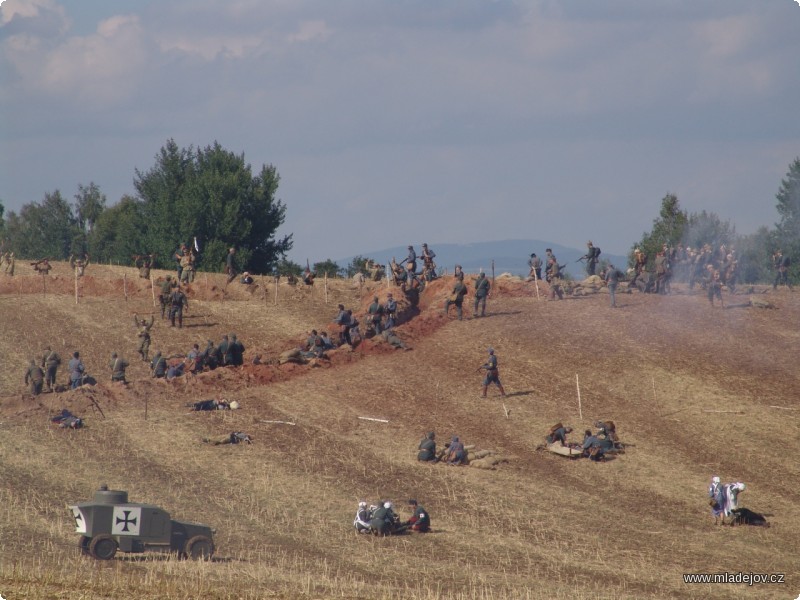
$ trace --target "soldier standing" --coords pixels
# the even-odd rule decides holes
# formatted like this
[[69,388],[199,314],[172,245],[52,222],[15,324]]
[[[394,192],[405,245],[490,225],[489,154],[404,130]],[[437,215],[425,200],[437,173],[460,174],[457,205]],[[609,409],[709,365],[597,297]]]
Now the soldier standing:
[[427,243],[423,243],[422,248],[422,253],[424,276],[427,282],[436,278],[436,266],[434,259],[436,255],[435,252],[429,249]]
[[467,293],[467,287],[462,280],[457,278],[453,287],[450,297],[445,302],[444,311],[447,316],[450,304],[456,305],[457,317],[458,320],[462,320],[463,312],[463,304],[464,298]]
[[72,254],[69,259],[70,266],[75,272],[77,277],[83,277],[85,270],[89,263],[89,257],[88,253],[85,253],[83,258],[76,259]]
[[409,275],[414,276],[416,273],[416,266],[417,268],[416,260],[417,256],[413,247],[414,246],[408,245],[408,251],[409,253],[402,263],[409,273]]
[[30,363],[25,375],[25,383],[26,385],[30,384],[30,391],[33,396],[38,396],[42,391],[44,379],[44,373],[40,367],[36,365],[35,359],[31,359]]
[[52,351],[50,345],[46,349],[42,359],[42,366],[45,370],[45,381],[48,391],[53,392],[56,382],[56,378],[58,366],[61,364],[61,360],[59,356],[56,352]]
[[231,283],[237,274],[235,262],[234,258],[236,253],[235,248],[231,247],[228,251],[226,258],[226,264],[225,271],[227,275],[227,283]]
[[139,271],[139,277],[145,279],[150,279],[150,274],[154,261],[154,254],[146,255],[145,256],[137,255],[134,256],[134,262],[135,266]]
[[35,272],[44,276],[47,276],[52,268],[52,264],[51,266],[48,258],[45,258],[32,263],[31,264]]
[[111,381],[114,382],[118,382],[127,383],[125,377],[125,370],[130,364],[122,358],[115,352],[113,351],[109,365],[112,372]]
[[458,280],[459,280],[463,282],[464,278],[464,274],[462,266],[458,264],[456,264],[454,268],[454,277]]
[[14,270],[15,262],[14,253],[6,251],[2,255],[2,260],[0,260],[0,265],[3,265],[4,271],[6,275],[13,276],[14,274]]
[[714,306],[714,297],[718,298],[723,309],[724,305],[721,293],[721,288],[722,284],[719,270],[715,269],[713,265],[709,264],[706,268],[707,272],[706,277],[707,293],[709,301],[712,307]]
[[167,308],[169,301],[171,290],[173,283],[171,277],[171,275],[167,275],[164,281],[160,283],[160,289],[159,300],[161,308],[161,318],[164,319],[167,312]]
[[596,266],[599,261],[600,249],[596,247],[594,247],[592,241],[587,241],[587,254],[582,257],[578,260],[586,260],[586,271],[588,276],[592,276],[595,275]]
[[792,287],[788,278],[788,271],[790,264],[790,258],[783,255],[782,250],[778,249],[773,256],[773,263],[776,270],[776,277],[773,285],[773,289],[776,290],[779,284],[785,284],[791,291]]
[[[475,283],[475,297],[474,302],[473,317],[485,316],[486,300],[490,291],[490,284],[483,271],[481,271],[478,278]],[[481,313],[478,315],[479,304],[481,308]]]
[[609,263],[605,275],[605,279],[609,291],[610,299],[610,305],[612,308],[616,307],[615,296],[619,281],[619,280],[623,275],[613,264]]
[[180,263],[182,271],[180,278],[180,282],[185,284],[193,282],[195,269],[195,255],[188,248],[184,248],[182,257]]
[[75,389],[81,385],[85,369],[84,365],[80,359],[79,352],[75,351],[73,354],[73,358],[68,362],[68,367],[70,374],[71,389]]
[[182,275],[182,263],[181,263],[184,253],[187,249],[186,245],[182,243],[179,248],[172,257],[176,260],[177,266],[176,264],[177,272],[177,277],[176,281],[180,282]]
[[563,291],[561,285],[561,278],[559,265],[558,265],[554,256],[548,260],[548,267],[547,271],[548,277],[547,281],[549,282],[550,288],[549,300],[554,301],[557,295],[559,300],[563,299]]
[[546,251],[546,259],[545,261],[546,265],[545,278],[548,283],[550,282],[552,273],[551,272],[553,265],[555,265],[555,273],[560,276],[560,268],[557,259],[552,250],[549,247]]
[[541,272],[542,260],[534,253],[532,253],[528,262],[530,269],[529,275],[529,279],[541,280]]
[[370,316],[370,322],[375,331],[375,335],[380,335],[382,328],[382,318],[384,310],[379,301],[378,296],[375,296],[368,309],[368,313]]
[[170,317],[171,327],[175,327],[175,320],[177,316],[179,328],[182,328],[182,319],[184,306],[188,311],[188,300],[186,296],[179,285],[174,288],[174,289],[170,295],[170,311],[169,315]]
[[134,313],[134,325],[139,329],[138,336],[141,341],[138,351],[143,361],[148,362],[148,356],[151,340],[150,331],[154,323],[154,314],[151,318],[149,324],[145,318],[141,319],[138,318],[138,314]]
[[386,329],[391,329],[395,324],[395,320],[397,316],[397,303],[394,299],[392,293],[387,293],[387,298],[386,302],[384,306],[384,313],[386,316],[386,321],[384,327]]
[[493,348],[488,348],[488,361],[477,370],[486,370],[487,372],[483,382],[482,397],[486,397],[488,386],[493,383],[500,389],[501,396],[505,396],[504,389],[499,379],[498,362],[495,354]]

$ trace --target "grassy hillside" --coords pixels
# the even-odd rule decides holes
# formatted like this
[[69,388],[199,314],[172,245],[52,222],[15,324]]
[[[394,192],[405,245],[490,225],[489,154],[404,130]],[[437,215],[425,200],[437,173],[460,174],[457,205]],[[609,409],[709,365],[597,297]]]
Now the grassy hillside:
[[[369,342],[321,367],[264,365],[220,370],[174,382],[154,381],[136,355],[137,340],[131,314],[153,311],[150,287],[129,268],[90,266],[75,304],[74,281],[63,264],[46,283],[32,274],[0,279],[0,356],[4,357],[0,388],[0,593],[7,598],[139,598],[148,599],[365,598],[457,599],[552,598],[794,598],[800,591],[798,372],[800,293],[766,293],[775,310],[751,308],[747,296],[726,296],[727,308],[710,308],[703,294],[623,295],[613,311],[605,293],[547,303],[530,284],[507,280],[490,300],[487,319],[447,320],[439,311],[450,282],[431,284],[410,320],[396,329],[414,350],[394,351]],[[311,327],[330,330],[338,301],[362,312],[375,292],[384,298],[386,286],[358,288],[341,280],[329,284],[327,304],[323,289],[292,288],[267,282],[251,294],[215,275],[201,276],[189,292],[190,310],[183,329],[172,329],[157,319],[151,349],[177,353],[234,331],[244,342],[247,360],[257,352],[271,359],[303,338]],[[104,563],[80,556],[68,503],[87,500],[100,484],[129,491],[131,500],[162,505],[174,518],[208,523],[217,529],[215,560],[197,563],[159,555],[125,555]],[[598,418],[612,418],[629,451],[609,462],[571,461],[536,450],[549,426],[561,420],[580,432]],[[411,496],[431,511],[434,533],[381,539],[356,535],[351,525],[358,499],[392,498],[402,511]],[[99,385],[29,399],[22,384],[26,363],[49,343],[65,360],[77,348]],[[440,444],[453,435],[510,459],[493,471],[417,463],[416,446],[427,430],[435,430]],[[748,484],[739,504],[769,515],[772,528],[712,526],[705,491],[713,474]],[[682,573],[723,572],[786,573],[786,584],[683,584]],[[480,398],[480,366],[490,345],[496,349],[508,398]],[[185,403],[215,397],[240,401],[240,411],[190,414]],[[72,432],[52,428],[47,417],[65,407],[86,418],[88,428]],[[114,349],[132,361],[127,389],[110,383],[109,356]],[[210,446],[200,438],[243,430],[256,438],[252,446]],[[580,382],[582,421],[577,411],[576,374]],[[389,423],[360,420],[359,415],[387,419]]]

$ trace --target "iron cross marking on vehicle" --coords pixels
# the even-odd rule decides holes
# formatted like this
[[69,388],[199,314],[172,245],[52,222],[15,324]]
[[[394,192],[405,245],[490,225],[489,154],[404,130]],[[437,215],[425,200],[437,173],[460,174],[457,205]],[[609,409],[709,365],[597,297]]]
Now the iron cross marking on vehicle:
[[116,517],[115,521],[115,525],[119,525],[122,524],[122,528],[121,531],[126,532],[130,532],[133,531],[128,529],[128,525],[136,526],[138,522],[138,518],[130,516],[132,511],[128,510],[123,510],[123,518]]
[[112,522],[112,526],[111,535],[139,535],[141,526],[141,507],[131,506],[115,506],[113,511]]

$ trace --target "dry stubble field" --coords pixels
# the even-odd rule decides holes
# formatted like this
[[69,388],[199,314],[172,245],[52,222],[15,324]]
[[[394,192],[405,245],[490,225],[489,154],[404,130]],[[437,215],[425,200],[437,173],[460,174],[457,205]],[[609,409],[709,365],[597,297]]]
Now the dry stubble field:
[[[144,364],[134,359],[137,345],[131,314],[153,311],[150,288],[130,268],[90,266],[76,306],[68,268],[58,264],[44,296],[42,279],[19,270],[17,277],[0,279],[0,355],[4,357],[0,388],[0,593],[6,598],[141,598],[146,599],[365,598],[457,599],[558,598],[795,598],[800,592],[798,377],[800,293],[768,293],[775,310],[746,307],[748,296],[725,296],[729,307],[711,309],[703,295],[620,295],[621,308],[609,310],[605,293],[550,303],[538,300],[532,285],[505,281],[491,300],[487,319],[447,320],[438,311],[450,282],[434,283],[422,296],[419,313],[397,329],[414,350],[396,352],[368,343],[322,368],[266,366],[224,369],[171,383],[149,379]],[[257,351],[269,359],[297,343],[311,327],[328,329],[338,301],[362,312],[375,292],[385,297],[386,287],[356,289],[349,282],[331,281],[327,305],[322,290],[280,288],[276,306],[273,286],[249,296],[217,275],[200,276],[190,292],[190,313],[182,330],[155,325],[151,350],[177,353],[234,331],[245,343],[247,360]],[[163,505],[175,518],[209,523],[217,529],[215,560],[197,563],[159,555],[119,555],[107,564],[79,556],[67,503],[86,500],[101,483],[128,491],[132,500]],[[603,465],[564,459],[535,450],[550,424],[561,420],[580,431],[597,418],[613,418],[629,452]],[[391,498],[400,506],[414,496],[432,513],[434,533],[381,539],[356,535],[350,526],[358,499]],[[21,382],[27,361],[49,343],[66,359],[77,348],[98,386],[27,399]],[[714,528],[708,515],[704,490],[712,474],[748,483],[740,504],[769,515],[772,528]],[[420,437],[432,428],[441,443],[453,435],[509,458],[494,471],[418,464],[414,458]],[[786,573],[784,585],[683,584],[682,573],[723,572]],[[495,390],[481,400],[479,366],[490,344],[499,354],[508,418]],[[243,408],[237,412],[188,413],[185,403],[212,397],[239,400]],[[87,429],[69,432],[52,428],[47,418],[65,406],[87,418]],[[110,385],[107,362],[113,349],[131,360],[128,388]],[[241,429],[256,437],[253,446],[208,446],[200,439]],[[576,373],[580,379],[583,421],[577,416]],[[388,424],[358,420],[359,415],[389,419]],[[297,425],[267,424],[265,420],[288,420]],[[103,408],[104,417],[90,407],[93,399]]]

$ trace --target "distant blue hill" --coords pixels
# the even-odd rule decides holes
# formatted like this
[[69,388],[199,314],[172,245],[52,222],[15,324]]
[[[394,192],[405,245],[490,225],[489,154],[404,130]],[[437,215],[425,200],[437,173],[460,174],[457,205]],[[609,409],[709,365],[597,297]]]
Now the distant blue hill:
[[[466,273],[475,273],[482,269],[490,274],[493,260],[496,275],[506,272],[525,276],[530,271],[527,263],[531,253],[535,253],[544,260],[546,247],[552,249],[560,264],[567,264],[565,271],[577,279],[585,275],[584,262],[576,262],[587,251],[562,246],[554,243],[537,240],[506,240],[500,241],[479,242],[468,244],[436,244],[428,241],[429,246],[436,254],[435,262],[439,268],[445,268],[451,274],[455,264],[460,264]],[[393,256],[398,262],[407,256],[407,247],[395,247],[380,250],[365,252],[359,256],[372,259],[382,264],[389,263]],[[609,260],[623,271],[627,265],[627,257],[605,253],[600,246],[602,253],[599,259]],[[350,264],[355,256],[351,256],[334,261],[339,265],[345,267]],[[414,245],[418,257],[421,253],[421,245]]]

